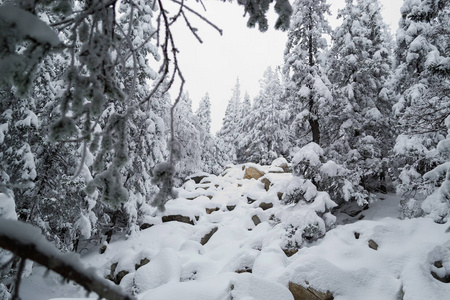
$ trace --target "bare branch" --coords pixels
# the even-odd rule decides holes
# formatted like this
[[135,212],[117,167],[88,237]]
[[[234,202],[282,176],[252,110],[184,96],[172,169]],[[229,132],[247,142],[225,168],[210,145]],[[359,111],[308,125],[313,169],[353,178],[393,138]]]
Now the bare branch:
[[184,8],[190,12],[194,14],[212,27],[217,30],[220,34],[221,35],[223,35],[223,30],[210,21],[205,17],[199,13],[187,6],[181,2],[177,0],[170,0],[173,2],[180,5],[183,5]]

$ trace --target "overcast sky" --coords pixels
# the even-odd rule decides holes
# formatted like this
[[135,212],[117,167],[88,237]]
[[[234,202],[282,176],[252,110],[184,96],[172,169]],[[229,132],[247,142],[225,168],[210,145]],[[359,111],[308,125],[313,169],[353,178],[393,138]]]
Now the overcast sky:
[[[238,77],[240,82],[242,99],[247,90],[252,101],[259,91],[259,81],[268,66],[276,67],[283,64],[283,56],[286,40],[286,33],[274,30],[275,14],[271,11],[269,18],[270,29],[262,34],[257,28],[249,29],[246,25],[247,17],[243,18],[243,8],[234,1],[232,3],[215,0],[204,1],[207,11],[202,14],[224,31],[222,36],[214,29],[207,25],[194,15],[190,17],[192,24],[199,29],[198,33],[204,44],[199,43],[191,33],[187,31],[182,21],[176,32],[176,45],[179,50],[179,62],[186,81],[186,88],[193,102],[193,107],[195,112],[201,99],[208,91],[210,96],[212,109],[212,134],[216,133],[220,129],[228,101],[231,97],[233,88]],[[394,35],[400,16],[400,8],[403,2],[402,0],[380,0],[383,6],[382,15]],[[332,6],[333,13],[344,6],[345,0],[334,0],[329,2]],[[330,23],[334,27],[340,23],[330,16]],[[194,2],[188,1],[188,4],[195,6]]]

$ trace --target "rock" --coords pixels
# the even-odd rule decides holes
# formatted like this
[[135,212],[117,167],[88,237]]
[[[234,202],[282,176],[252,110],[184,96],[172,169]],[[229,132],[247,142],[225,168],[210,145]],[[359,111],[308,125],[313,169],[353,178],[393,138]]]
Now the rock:
[[153,226],[155,224],[144,223],[140,225],[140,230],[144,230]]
[[236,270],[235,272],[239,274],[246,273],[252,273],[252,269],[246,266],[242,269]]
[[221,209],[218,207],[214,207],[216,208],[206,208],[206,212],[207,214],[211,214],[213,212],[218,211]]
[[110,275],[107,276],[107,280],[108,279],[112,281],[114,281],[115,273],[116,267],[117,269],[118,262],[114,263],[113,263],[110,268]]
[[442,268],[443,266],[442,261],[435,261],[434,264],[435,267],[438,268]]
[[294,300],[331,300],[335,299],[331,292],[327,291],[326,293],[318,291],[311,287],[303,287],[302,285],[296,284],[292,282],[289,282],[289,289],[294,297]]
[[285,173],[291,173],[292,171],[293,170],[289,167],[287,163],[284,163],[278,166],[279,167],[283,169]]
[[281,200],[282,200],[283,196],[283,193],[282,192],[278,192],[277,195],[278,199]]
[[273,173],[278,174],[285,173],[283,169],[279,167],[273,167],[273,166],[269,169],[268,173]]
[[[189,224],[194,225],[194,221],[189,218],[190,217],[179,215],[167,215],[169,216],[164,216],[162,217],[162,221],[163,223],[172,221],[176,221]],[[199,216],[195,216],[196,220],[198,220]]]
[[110,266],[110,274],[105,277],[107,279],[112,281],[118,285],[121,281],[129,272],[124,270],[120,271],[115,275],[116,267],[117,269],[118,262],[115,263]]
[[264,210],[265,210],[269,209],[273,207],[273,203],[267,203],[264,202],[260,203],[259,207],[263,209]]
[[272,162],[271,166],[274,167],[282,168],[284,172],[291,172],[293,171],[289,168],[287,160],[283,157],[279,157]]
[[191,179],[197,184],[199,184],[201,181],[203,179],[209,176],[205,174],[201,174],[203,175],[195,175],[192,177],[189,178]]
[[286,256],[289,257],[290,257],[298,252],[298,249],[294,248],[290,248],[286,249],[282,249]]
[[102,245],[102,247],[100,249],[100,254],[104,254],[107,248],[107,245]]
[[257,180],[261,177],[264,176],[264,172],[261,171],[253,167],[249,167],[245,169],[244,179],[252,179],[252,178]]
[[215,227],[201,239],[200,244],[203,245],[204,245],[209,241],[213,234],[217,232],[218,228],[219,227]]
[[212,195],[207,195],[207,196],[210,200],[214,197]]
[[359,214],[364,210],[368,209],[368,204],[367,204],[363,206],[359,206],[357,203],[353,202],[346,202],[341,205],[339,209],[340,211],[341,212],[346,214],[351,217],[355,217]]
[[236,205],[228,205],[226,206],[228,210],[229,211],[233,211],[235,209]]
[[135,270],[137,270],[141,267],[145,265],[151,261],[147,258],[144,258],[140,260],[139,264],[135,264]]
[[257,199],[253,199],[247,196],[247,203],[250,204],[254,203],[256,200]]
[[269,179],[265,178],[264,177],[261,181],[264,185],[265,190],[268,191],[270,187],[271,183],[271,181]]
[[369,248],[374,249],[372,250],[377,250],[378,248],[378,244],[374,241],[372,239],[368,241],[368,244]]
[[124,277],[130,272],[123,270],[119,272],[118,272],[115,278],[114,282],[118,285],[119,285],[123,278]]
[[359,239],[360,235],[360,233],[358,232],[354,232],[355,239]]
[[261,222],[260,218],[256,215],[253,215],[252,218],[253,223],[254,221],[255,226],[256,226],[261,223]]
[[432,271],[431,274],[433,277],[434,278],[439,281],[443,283],[450,283],[450,274],[448,274],[442,277],[440,276],[436,273]]

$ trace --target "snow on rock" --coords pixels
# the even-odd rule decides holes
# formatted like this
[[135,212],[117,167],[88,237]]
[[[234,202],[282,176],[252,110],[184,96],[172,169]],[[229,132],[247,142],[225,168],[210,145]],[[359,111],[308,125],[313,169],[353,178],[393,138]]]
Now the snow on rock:
[[[449,225],[434,223],[431,218],[423,218],[402,220],[396,219],[399,199],[392,195],[378,195],[386,199],[371,203],[369,209],[364,211],[364,220],[351,219],[354,223],[336,226],[336,217],[330,212],[336,205],[326,193],[317,190],[311,182],[288,173],[269,173],[270,166],[257,166],[273,184],[267,192],[260,180],[244,179],[243,165],[229,167],[224,176],[206,176],[197,183],[188,180],[179,190],[179,198],[167,202],[167,213],[183,214],[195,221],[193,225],[175,221],[161,223],[162,213],[156,212],[146,218],[153,226],[137,232],[126,239],[111,242],[103,255],[92,253],[83,258],[86,264],[103,269],[104,276],[111,273],[111,264],[117,263],[115,273],[125,269],[128,273],[121,280],[120,285],[126,292],[134,292],[139,300],[205,300],[216,299],[265,300],[294,299],[289,287],[294,284],[325,293],[329,291],[336,300],[361,299],[395,300],[400,298],[412,300],[435,299],[447,299],[450,292],[450,284],[445,282],[450,275],[450,240]],[[298,189],[303,199],[288,204],[284,203],[287,193]],[[327,174],[333,174],[340,171],[331,161],[321,165]],[[274,206],[264,211],[258,206],[264,202],[270,203]],[[136,264],[146,257],[148,263],[136,268]],[[219,207],[218,211],[207,214],[206,208]],[[260,223],[255,225],[252,216],[258,216]],[[210,238],[202,244],[203,238],[212,232]],[[369,247],[369,242],[376,243],[378,247]],[[50,297],[35,298],[41,300],[58,296],[54,294]],[[187,200],[194,193],[198,193],[194,199]],[[279,199],[278,193],[284,193],[283,200]],[[31,284],[28,277],[23,285]],[[84,297],[81,293],[75,296]]]
[[205,281],[190,281],[178,283],[169,283],[148,291],[143,294],[138,296],[139,300],[196,300],[227,299],[225,297],[228,288],[228,284],[230,280],[231,274],[228,273],[224,275],[215,277]]
[[257,276],[250,274],[243,273],[231,280],[230,284],[232,288],[230,292],[231,299],[254,300],[294,300],[293,296],[288,289],[284,286],[272,281],[267,280]]
[[136,291],[139,293],[156,288],[162,285],[169,283],[179,282],[181,273],[181,262],[176,252],[170,248],[165,248],[160,251],[150,262],[137,270],[134,279],[134,283],[136,287]]
[[[295,259],[286,269],[286,273],[279,278],[284,285],[288,281],[303,285],[307,283],[315,289],[323,292],[330,291],[336,300],[343,299],[395,299],[403,291],[404,295],[403,299],[445,299],[450,291],[450,287],[442,284],[431,276],[432,262],[435,258],[430,258],[430,253],[436,253],[435,249],[443,249],[441,245],[448,245],[450,236],[445,233],[446,227],[432,222],[430,219],[416,219],[408,220],[385,219],[378,221],[361,221],[356,223],[338,227],[327,234],[321,242],[314,246],[300,250]],[[376,251],[368,247],[368,240],[373,240],[380,246]],[[355,234],[358,233],[358,239]]]

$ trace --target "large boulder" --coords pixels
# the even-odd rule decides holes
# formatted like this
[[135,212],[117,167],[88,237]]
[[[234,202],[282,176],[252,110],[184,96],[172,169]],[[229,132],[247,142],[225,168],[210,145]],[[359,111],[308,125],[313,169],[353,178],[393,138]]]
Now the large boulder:
[[265,175],[265,173],[259,170],[254,167],[247,167],[245,168],[244,179],[253,179],[257,180],[261,177]]

